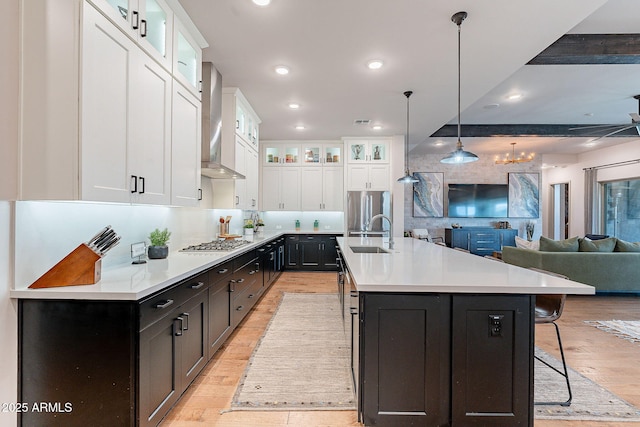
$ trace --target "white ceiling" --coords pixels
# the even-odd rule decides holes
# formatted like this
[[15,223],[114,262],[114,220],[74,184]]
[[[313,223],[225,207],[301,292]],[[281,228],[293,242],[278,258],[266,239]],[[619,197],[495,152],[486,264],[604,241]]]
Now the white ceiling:
[[[524,65],[565,33],[638,33],[637,0],[494,0],[490,1],[364,0],[273,0],[269,7],[256,7],[251,0],[180,0],[210,45],[204,52],[204,60],[213,62],[223,76],[223,84],[240,88],[262,120],[261,140],[338,139],[345,136],[401,135],[406,133],[406,90],[413,90],[411,105],[410,139],[412,154],[445,153],[453,149],[455,138],[444,138],[444,146],[435,146],[436,139],[428,137],[446,123],[457,124],[457,27],[450,19],[455,12],[465,10],[469,15],[462,25],[461,120],[463,124],[559,124],[630,123],[628,112],[638,112],[638,103],[632,96],[640,93],[640,65]],[[574,154],[639,138],[605,138],[593,147],[585,146],[586,138],[528,138],[518,138],[517,149],[541,153]],[[462,134],[465,149],[479,153],[501,153],[509,150],[512,138],[477,138]],[[357,119],[367,119],[384,127],[379,131],[352,124]],[[382,69],[373,72],[365,67],[369,59],[381,59],[386,63]],[[292,69],[288,76],[278,76],[273,68],[281,63]],[[507,101],[505,97],[516,91],[524,95],[519,102]],[[295,112],[286,106],[291,102],[300,102],[301,108]],[[294,129],[299,123],[307,127],[302,132]],[[484,108],[489,104],[500,104],[498,108]]]

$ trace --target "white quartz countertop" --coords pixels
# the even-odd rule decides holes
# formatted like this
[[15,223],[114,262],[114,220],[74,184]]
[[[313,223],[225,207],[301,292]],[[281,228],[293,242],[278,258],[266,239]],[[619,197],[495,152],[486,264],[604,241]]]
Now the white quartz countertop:
[[[389,250],[388,238],[338,237],[338,242],[345,261],[358,290],[362,292],[426,292],[459,293],[524,294],[595,294],[595,287],[541,273],[516,266],[484,258],[413,238],[396,238],[393,250]],[[354,253],[351,246],[377,246],[386,249],[390,253]]]
[[309,232],[305,231],[296,232],[288,230],[274,232],[264,232],[263,236],[253,235],[253,242],[232,251],[214,252],[189,252],[171,251],[166,259],[155,260],[148,260],[145,264],[121,266],[103,270],[101,279],[98,284],[35,289],[26,288],[10,290],[10,297],[20,299],[67,299],[90,300],[139,300],[190,277],[222,263],[285,234],[341,234],[340,231]]

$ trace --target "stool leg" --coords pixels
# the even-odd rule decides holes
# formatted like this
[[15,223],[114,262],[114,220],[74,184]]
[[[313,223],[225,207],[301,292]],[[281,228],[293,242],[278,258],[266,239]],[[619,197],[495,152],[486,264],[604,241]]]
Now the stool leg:
[[545,361],[535,356],[535,358],[561,375],[565,378],[567,386],[568,394],[569,395],[567,400],[563,402],[549,402],[545,401],[541,402],[534,402],[535,405],[551,405],[570,406],[572,399],[572,394],[568,372],[560,334],[559,328],[556,322],[552,322],[555,328],[560,352],[563,366],[563,371],[559,370]]

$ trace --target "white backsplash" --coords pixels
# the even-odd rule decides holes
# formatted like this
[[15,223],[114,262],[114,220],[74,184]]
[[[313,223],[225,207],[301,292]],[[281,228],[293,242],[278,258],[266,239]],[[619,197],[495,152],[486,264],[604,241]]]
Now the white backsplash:
[[288,211],[270,211],[261,213],[263,219],[265,224],[265,230],[283,231],[294,230],[296,220],[300,220],[300,227],[301,231],[313,231],[313,225],[315,220],[319,220],[319,231],[342,233],[344,229],[344,213],[335,211],[327,212],[322,211],[314,212]]

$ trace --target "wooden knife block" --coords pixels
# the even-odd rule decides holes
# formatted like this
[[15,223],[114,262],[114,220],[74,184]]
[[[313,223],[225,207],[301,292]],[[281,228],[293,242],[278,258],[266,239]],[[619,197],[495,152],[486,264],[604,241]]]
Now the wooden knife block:
[[101,256],[99,255],[83,243],[54,266],[32,284],[28,288],[45,288],[95,284],[101,279]]

